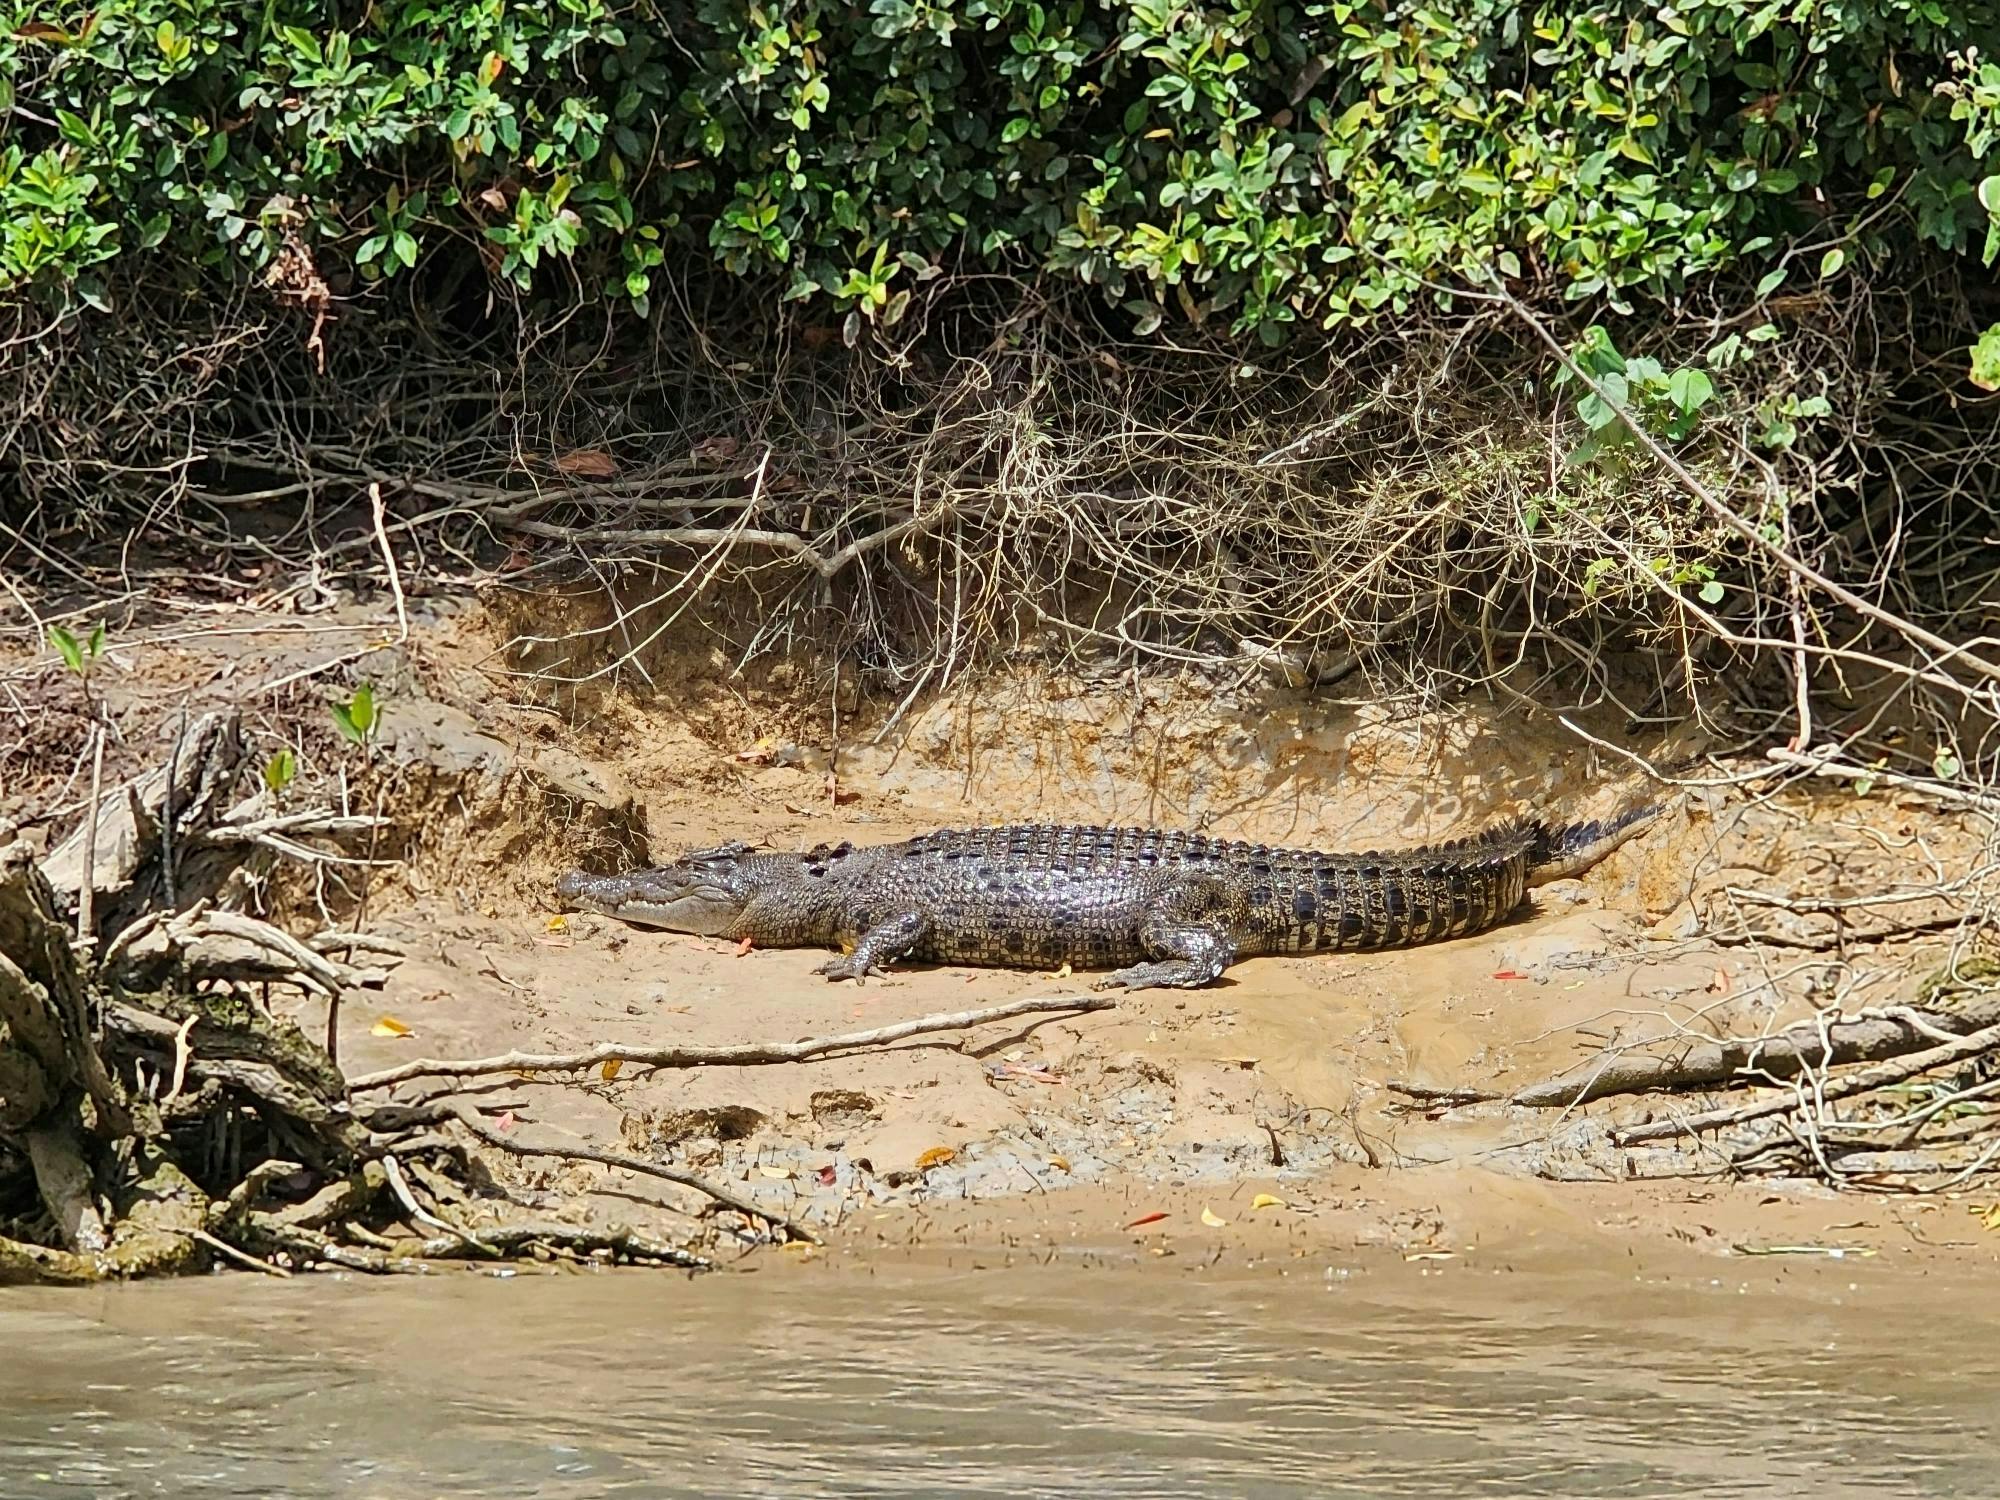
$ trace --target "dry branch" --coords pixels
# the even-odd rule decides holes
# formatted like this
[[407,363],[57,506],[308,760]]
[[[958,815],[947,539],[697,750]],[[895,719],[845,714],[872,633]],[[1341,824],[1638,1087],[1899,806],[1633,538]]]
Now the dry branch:
[[1879,1060],[1910,1053],[1943,1032],[1961,1034],[2000,1024],[2000,996],[1953,1012],[1911,1012],[1868,1019],[1803,1022],[1767,1037],[1688,1040],[1672,1055],[1603,1055],[1554,1079],[1527,1086],[1507,1097],[1512,1104],[1541,1108],[1566,1108],[1614,1095],[1665,1091],[1738,1082],[1755,1083],[1793,1078],[1812,1068]]
[[[1935,1069],[1965,1063],[2000,1048],[2000,1024],[1983,1028],[1950,1042],[1850,1073],[1817,1081],[1812,1091],[1815,1100],[1832,1101],[1892,1085]],[[1796,1091],[1779,1096],[1685,1117],[1647,1123],[1614,1132],[1614,1141],[1621,1146],[1695,1134],[1734,1125],[1792,1109],[1800,1102]]]
[[358,1093],[428,1076],[461,1078],[504,1073],[577,1071],[613,1061],[651,1067],[747,1066],[801,1061],[833,1052],[887,1045],[916,1035],[971,1028],[1027,1014],[1098,1011],[1116,1004],[1109,996],[1081,995],[1024,999],[981,1009],[930,1015],[861,1032],[782,1043],[756,1043],[710,1048],[687,1047],[643,1048],[608,1042],[582,1052],[560,1054],[513,1052],[489,1058],[465,1060],[419,1059],[350,1080],[350,1087]]
[[616,1153],[580,1146],[558,1147],[533,1145],[508,1136],[487,1125],[468,1107],[454,1106],[451,1115],[480,1140],[515,1155],[587,1162],[647,1175],[695,1190],[717,1203],[782,1229],[789,1238],[819,1244],[819,1238],[809,1229],[778,1212],[692,1171]]

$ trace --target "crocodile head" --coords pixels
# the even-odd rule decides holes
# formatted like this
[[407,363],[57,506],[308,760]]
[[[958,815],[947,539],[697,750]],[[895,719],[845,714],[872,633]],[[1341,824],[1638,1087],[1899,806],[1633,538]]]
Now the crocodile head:
[[756,868],[757,858],[746,843],[734,843],[685,854],[671,864],[621,875],[592,875],[578,869],[559,878],[556,894],[571,906],[600,913],[639,925],[707,936],[733,936],[762,884]]

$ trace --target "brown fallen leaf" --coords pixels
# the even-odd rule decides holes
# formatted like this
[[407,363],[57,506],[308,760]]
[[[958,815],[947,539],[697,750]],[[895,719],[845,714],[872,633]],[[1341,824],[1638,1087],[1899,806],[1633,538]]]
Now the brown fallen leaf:
[[927,1170],[933,1167],[947,1164],[956,1159],[957,1153],[953,1148],[946,1146],[936,1146],[921,1153],[916,1159],[915,1165],[918,1170]]
[[618,1058],[606,1060],[601,1069],[601,1076],[604,1081],[611,1081],[617,1078],[621,1070],[623,1060]]
[[1052,1169],[1067,1173],[1073,1170],[1071,1162],[1065,1156],[1057,1155],[1048,1158],[1047,1165]]
[[620,471],[615,458],[601,450],[585,449],[557,455],[555,465],[559,472],[573,476],[591,478],[611,478]]
[[391,1038],[406,1038],[413,1035],[412,1028],[394,1017],[385,1015],[379,1018],[371,1028],[371,1034],[378,1037]]

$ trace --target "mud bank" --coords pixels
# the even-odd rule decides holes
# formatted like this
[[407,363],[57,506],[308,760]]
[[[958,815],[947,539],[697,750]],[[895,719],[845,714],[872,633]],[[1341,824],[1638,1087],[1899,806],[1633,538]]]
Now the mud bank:
[[[1618,1147],[1613,1131],[1701,1101],[1643,1097],[1546,1110],[1438,1100],[1455,1089],[1504,1095],[1639,1039],[1762,1034],[1830,1005],[1892,1004],[1951,955],[1950,900],[1927,891],[1973,858],[1974,833],[1930,808],[1851,794],[1754,799],[1717,784],[1683,791],[1659,825],[1493,933],[1413,952],[1249,960],[1199,992],[1140,991],[1093,1015],[1040,1017],[779,1066],[505,1076],[483,1088],[506,1130],[693,1169],[826,1236],[821,1257],[970,1247],[1010,1257],[1080,1239],[1151,1259],[1351,1244],[1414,1257],[1551,1236],[1678,1241],[1718,1255],[1781,1247],[1992,1258],[1977,1196],[1859,1197],[1800,1182],[1739,1182],[1711,1145]],[[565,684],[536,665],[509,623],[460,605],[419,611],[408,639],[383,645],[379,618],[333,611],[312,621],[232,618],[228,631],[133,629],[114,646],[96,681],[133,761],[153,756],[186,707],[238,706],[251,732],[391,821],[376,867],[290,876],[268,894],[272,907],[351,913],[365,888],[369,926],[408,949],[373,1013],[345,1021],[341,1063],[352,1078],[413,1058],[777,1041],[832,1035],[1032,996],[1086,993],[1087,977],[914,967],[858,988],[817,978],[815,953],[738,948],[558,911],[553,879],[575,863],[606,870],[733,837],[789,848],[1000,820],[1143,822],[1332,848],[1401,845],[1463,834],[1517,810],[1585,815],[1633,780],[1633,767],[1516,700],[1468,699],[1428,711],[1260,682],[1058,680],[1028,670],[903,705],[780,665],[740,677],[724,653],[680,645],[650,661],[651,687]],[[44,707],[35,738],[10,749],[3,815],[52,832],[78,796],[77,750],[54,731],[69,685],[45,660],[6,663],[17,699]],[[674,1188],[599,1165],[498,1159],[492,1171],[520,1195],[563,1189],[622,1219],[686,1204]],[[364,761],[324,720],[332,686],[367,680],[383,719]],[[1631,739],[1609,711],[1571,722],[1634,755],[1670,760],[1693,742]]]

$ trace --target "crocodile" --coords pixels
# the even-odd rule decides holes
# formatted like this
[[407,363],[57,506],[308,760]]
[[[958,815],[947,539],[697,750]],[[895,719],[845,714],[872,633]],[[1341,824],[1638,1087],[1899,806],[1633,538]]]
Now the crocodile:
[[1222,839],[1199,833],[1128,827],[1021,825],[938,831],[897,843],[858,847],[847,841],[794,853],[760,851],[741,841],[689,852],[665,866],[606,876],[573,870],[556,883],[565,903],[644,926],[781,947],[841,948],[817,973],[861,983],[895,960],[1008,968],[1114,970],[1094,988],[1201,987],[1247,956],[1404,948],[1466,936],[1497,926],[1523,905],[1528,889],[1586,870],[1657,817],[1662,806],[1636,806],[1606,818],[1562,824],[1521,817],[1458,840],[1395,852],[1330,853]]

